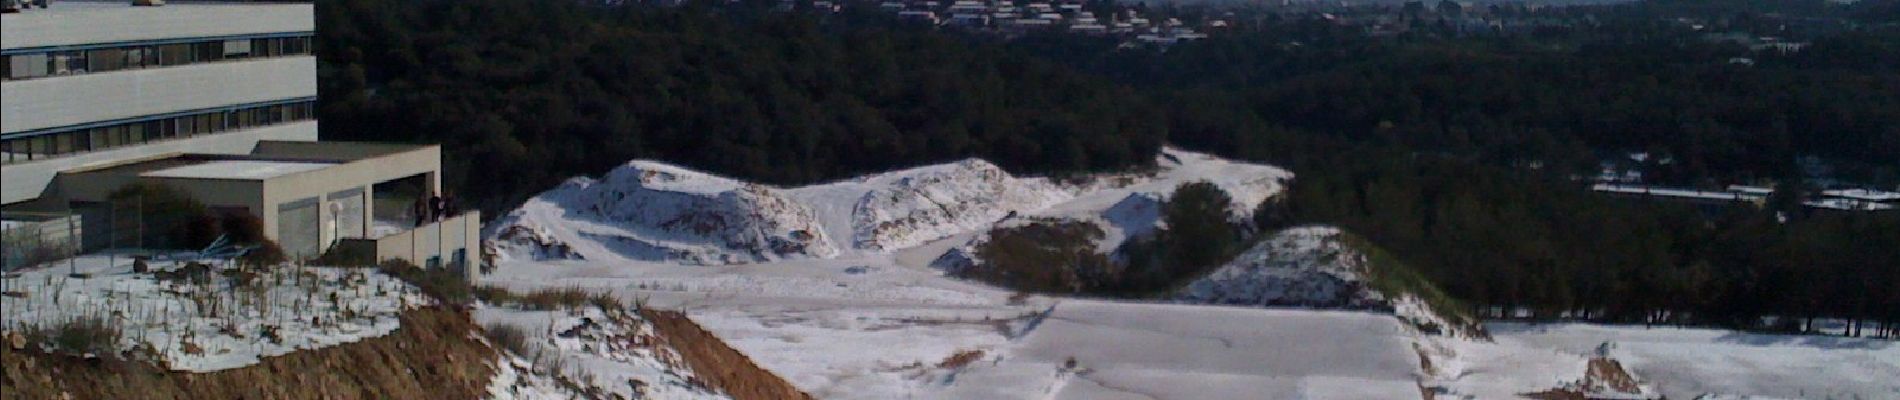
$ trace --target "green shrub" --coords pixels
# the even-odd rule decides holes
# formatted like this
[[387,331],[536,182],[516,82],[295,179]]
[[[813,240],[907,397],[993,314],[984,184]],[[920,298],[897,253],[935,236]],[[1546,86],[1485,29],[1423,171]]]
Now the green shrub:
[[976,247],[976,255],[982,262],[977,266],[958,272],[958,276],[983,281],[1024,291],[1062,293],[1074,293],[1095,291],[1119,279],[1119,269],[1104,255],[1097,253],[1094,242],[1104,237],[1104,232],[1092,223],[1072,221],[1037,221],[1027,225],[992,230],[988,241]]
[[1149,237],[1130,239],[1119,249],[1126,263],[1124,277],[1109,291],[1122,296],[1149,296],[1170,293],[1194,279],[1202,276],[1233,258],[1243,249],[1239,227],[1228,220],[1230,197],[1216,185],[1201,181],[1183,184],[1177,187],[1173,195],[1162,207],[1162,222],[1165,226]]
[[[1394,257],[1381,248],[1358,236],[1350,234],[1341,234],[1340,239],[1345,245],[1358,251],[1366,256],[1369,286],[1389,298],[1396,298],[1405,294],[1415,295],[1425,302],[1432,312],[1463,331],[1480,336],[1486,335],[1471,308],[1442,290],[1418,271]],[[1420,326],[1426,331],[1442,330],[1434,327]]]

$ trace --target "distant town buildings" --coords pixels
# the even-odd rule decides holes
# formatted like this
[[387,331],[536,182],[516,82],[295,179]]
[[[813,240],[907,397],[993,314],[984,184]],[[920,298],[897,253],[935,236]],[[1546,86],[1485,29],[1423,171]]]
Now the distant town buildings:
[[[1647,184],[1645,180],[1641,164],[1652,161],[1650,153],[1627,153],[1616,158],[1603,161],[1598,174],[1592,180],[1591,190],[1601,193],[1629,197],[1639,197],[1711,205],[1725,205],[1744,204],[1758,207],[1765,206],[1778,189],[1771,186],[1733,184],[1719,190]],[[1900,187],[1894,191],[1844,187],[1806,194],[1803,204],[1811,209],[1838,211],[1900,211]],[[1667,164],[1669,158],[1655,159],[1656,164]]]
[[[810,1],[810,9],[820,12],[835,12],[850,6],[873,6],[902,20],[935,26],[1010,36],[1036,32],[1054,32],[1081,35],[1125,38],[1128,44],[1170,45],[1182,41],[1207,38],[1205,30],[1226,27],[1231,23],[1222,19],[1212,19],[1198,26],[1188,24],[1172,17],[1155,22],[1132,7],[1114,6],[1114,11],[1090,10],[1081,1],[1067,0],[1044,1],[980,0],[957,0],[950,2],[919,0],[891,0],[879,2],[850,2],[836,3],[821,1]],[[776,7],[783,11],[797,10],[806,0],[785,0]]]

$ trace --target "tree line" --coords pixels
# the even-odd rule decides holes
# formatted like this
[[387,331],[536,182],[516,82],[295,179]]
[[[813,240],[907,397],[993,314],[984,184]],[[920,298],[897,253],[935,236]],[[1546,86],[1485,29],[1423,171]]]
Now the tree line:
[[[1809,211],[1800,204],[1817,177],[1892,187],[1900,182],[1900,51],[1900,29],[1880,26],[1812,37],[1809,47],[1795,53],[1762,52],[1715,40],[1646,10],[1678,8],[1682,2],[1655,2],[1616,8],[1595,23],[1518,35],[1455,37],[1424,32],[1385,38],[1370,38],[1354,27],[1297,18],[1271,20],[1225,35],[1163,49],[1127,50],[1113,42],[1040,35],[1013,44],[1138,89],[1167,109],[1170,142],[1199,150],[1286,166],[1298,174],[1287,195],[1259,212],[1263,226],[1333,223],[1365,237],[1487,317],[1720,325],[1752,329],[1813,330],[1816,317],[1847,320],[1850,334],[1894,335],[1900,324],[1900,215]],[[1777,184],[1784,190],[1765,206],[1706,207],[1606,197],[1586,189],[1601,160],[1621,158],[1624,152],[1645,152],[1670,162],[1645,164],[1651,183],[1717,188],[1733,183]],[[1715,31],[1751,28],[1767,18],[1736,8]],[[1815,176],[1815,160],[1832,170]]]
[[1166,136],[1165,120],[1146,99],[1130,90],[993,43],[969,41],[887,21],[885,15],[849,13],[821,18],[801,13],[772,13],[767,7],[691,5],[676,8],[555,1],[461,0],[343,0],[318,4],[321,115],[327,139],[438,142],[445,146],[446,183],[492,214],[571,176],[600,173],[633,158],[654,158],[767,183],[804,183],[967,157],[982,157],[1012,170],[1055,174],[1120,168],[1149,163]]

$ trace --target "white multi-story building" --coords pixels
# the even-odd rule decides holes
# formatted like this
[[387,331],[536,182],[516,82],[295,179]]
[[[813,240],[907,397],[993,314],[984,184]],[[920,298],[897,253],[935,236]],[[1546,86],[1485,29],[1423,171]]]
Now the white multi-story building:
[[466,267],[479,255],[479,214],[454,212],[442,199],[439,146],[318,142],[314,9],[311,3],[63,1],[0,13],[0,222],[7,250],[4,267],[25,267],[47,257],[25,249],[57,247],[68,254],[100,249],[180,250],[143,241],[159,229],[135,220],[153,211],[129,206],[115,194],[136,184],[165,186],[191,198],[224,218],[242,214],[256,217],[262,234],[294,256],[308,257],[345,247],[380,260],[400,258],[419,264]]
[[0,117],[0,163],[4,163],[5,178],[0,191],[0,204],[12,205],[41,198],[58,172],[88,164],[174,153],[240,154],[249,152],[259,140],[316,141],[318,129],[315,118],[316,60],[311,51],[314,32],[312,4],[231,3],[134,6],[129,2],[55,1],[48,6],[0,15]]

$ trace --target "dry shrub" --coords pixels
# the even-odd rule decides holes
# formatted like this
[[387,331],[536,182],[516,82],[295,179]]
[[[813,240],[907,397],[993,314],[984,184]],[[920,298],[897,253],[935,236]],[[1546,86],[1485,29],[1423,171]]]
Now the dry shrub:
[[529,354],[527,333],[519,327],[512,325],[500,323],[490,323],[483,326],[483,335],[494,345],[518,356],[524,356]]
[[960,368],[978,360],[983,356],[984,352],[980,350],[963,350],[955,353],[938,363],[936,367],[946,369],[955,369]]
[[471,288],[471,294],[477,299],[492,304],[500,305],[511,304],[519,300],[519,298],[505,288],[489,285],[480,285]]
[[567,288],[549,288],[539,289],[522,296],[517,304],[526,310],[542,311],[577,308],[590,303],[590,298],[592,294],[582,289],[574,287]]
[[463,305],[472,302],[472,287],[460,274],[445,268],[424,269],[399,259],[384,261],[379,267],[382,272],[419,288],[424,294],[445,304]]
[[238,265],[245,267],[259,269],[267,268],[281,264],[289,260],[287,253],[276,242],[268,240],[262,240],[251,250],[238,258]]
[[31,329],[27,335],[29,343],[38,343],[43,347],[58,352],[76,355],[92,354],[104,357],[114,354],[122,331],[121,327],[105,317],[87,316],[71,319],[49,328]]
[[520,309],[534,311],[548,311],[566,309],[575,309],[591,305],[607,310],[620,310],[622,306],[618,299],[605,292],[593,292],[577,287],[555,288],[545,288],[518,295],[503,288],[492,286],[478,286],[470,289],[474,297],[494,305],[514,307]]

